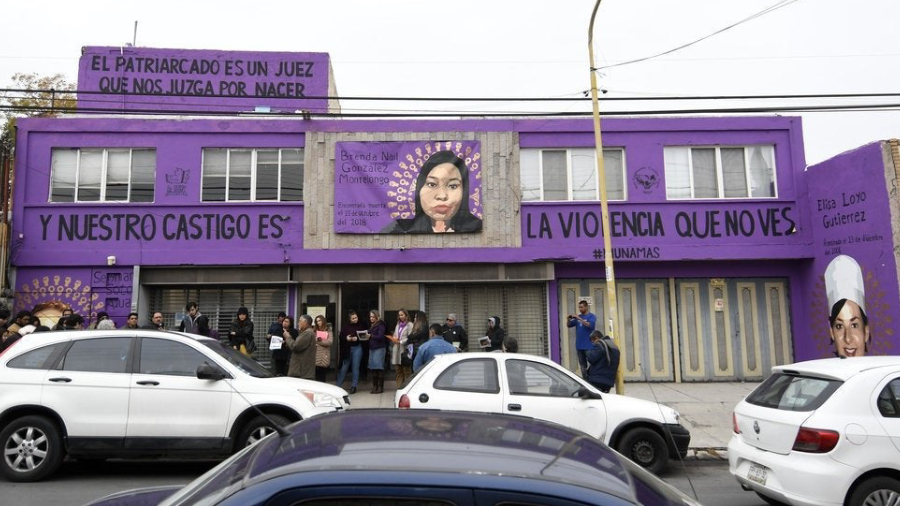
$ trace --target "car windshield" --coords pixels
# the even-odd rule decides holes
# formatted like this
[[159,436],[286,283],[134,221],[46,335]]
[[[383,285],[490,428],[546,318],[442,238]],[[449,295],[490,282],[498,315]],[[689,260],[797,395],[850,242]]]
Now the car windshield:
[[746,401],[750,404],[787,411],[812,411],[820,407],[842,383],[838,380],[793,374],[777,373],[768,378],[747,397]]
[[253,458],[253,451],[259,445],[253,445],[245,448],[202,475],[162,502],[159,506],[186,505],[211,505],[216,503],[240,489],[243,480]]
[[261,378],[269,378],[274,376],[271,372],[249,356],[244,355],[237,351],[217,341],[211,340],[201,340],[200,342],[218,355],[224,358],[243,372],[251,376]]

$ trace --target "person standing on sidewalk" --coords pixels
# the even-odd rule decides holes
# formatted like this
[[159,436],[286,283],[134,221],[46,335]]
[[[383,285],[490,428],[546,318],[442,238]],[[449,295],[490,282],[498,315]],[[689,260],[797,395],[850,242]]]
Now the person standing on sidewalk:
[[588,311],[589,307],[587,300],[582,300],[578,303],[579,315],[572,314],[568,315],[567,326],[576,328],[576,340],[575,345],[577,356],[581,371],[582,377],[587,380],[587,371],[588,367],[587,358],[587,352],[593,348],[590,337],[596,326],[596,316]]
[[372,310],[369,314],[369,320],[370,324],[369,331],[369,357],[368,368],[372,374],[372,379],[373,387],[371,393],[375,394],[383,392],[384,384],[384,371],[386,347],[386,324],[381,320],[378,311]]
[[342,387],[345,378],[348,370],[352,368],[351,385],[350,394],[356,393],[360,374],[360,366],[363,353],[363,348],[364,344],[358,339],[358,331],[366,331],[366,327],[359,321],[359,317],[355,310],[351,310],[348,315],[349,322],[344,324],[340,331],[339,344],[339,350],[341,363],[336,382],[337,386]]
[[[333,334],[331,326],[322,314],[315,317],[316,349],[316,373],[315,371],[316,380],[325,383],[327,380],[327,373],[330,366],[331,358],[331,347],[333,343]],[[324,333],[324,338],[321,334]]]
[[420,347],[413,364],[413,371],[417,372],[431,361],[434,357],[442,354],[453,353],[457,353],[457,348],[445,340],[441,334],[442,326],[438,324],[433,324],[430,328],[430,337],[428,341]]
[[395,366],[396,372],[396,382],[398,389],[402,385],[407,378],[411,376],[411,362],[404,363],[403,357],[406,356],[408,361],[409,356],[406,352],[406,348],[413,325],[410,321],[408,311],[401,308],[398,312],[398,319],[393,336],[386,336],[392,343],[391,360],[391,364]]
[[505,336],[505,331],[501,326],[501,320],[499,316],[493,316],[488,319],[488,328],[485,335],[490,338],[490,347],[484,350],[490,352],[502,350],[502,346]]
[[142,329],[163,331],[166,330],[163,322],[164,318],[162,311],[154,311],[151,316],[151,322],[141,327]]
[[240,307],[237,312],[235,320],[231,324],[229,334],[229,343],[232,348],[245,355],[249,356],[253,352],[254,345],[250,344],[254,339],[254,325],[249,316],[249,310],[245,307]]
[[468,337],[464,328],[457,323],[457,317],[456,313],[449,313],[446,319],[446,324],[441,327],[440,334],[449,344],[458,343],[457,347],[457,351],[464,352],[468,350]]
[[615,379],[620,359],[620,351],[613,341],[609,336],[605,336],[601,331],[595,330],[591,334],[592,349],[587,352],[588,369],[587,370],[587,381],[604,393],[608,393],[615,384]]
[[[271,369],[274,375],[279,376],[286,376],[288,371],[288,364],[290,360],[290,350],[287,346],[285,341],[283,341],[280,349],[272,350],[272,356]],[[267,342],[271,342],[272,336],[281,336],[284,332],[284,322],[287,317],[286,313],[282,311],[277,314],[276,321],[272,323],[268,329],[266,337]]]
[[179,331],[210,337],[210,330],[208,318],[200,313],[198,303],[191,301],[185,307],[186,314],[183,319],[179,327]]
[[312,325],[312,317],[309,315],[302,315],[299,319],[299,331],[295,338],[292,332],[284,334],[286,341],[292,353],[289,369],[289,376],[305,379],[315,380],[316,355],[315,352],[315,335]]

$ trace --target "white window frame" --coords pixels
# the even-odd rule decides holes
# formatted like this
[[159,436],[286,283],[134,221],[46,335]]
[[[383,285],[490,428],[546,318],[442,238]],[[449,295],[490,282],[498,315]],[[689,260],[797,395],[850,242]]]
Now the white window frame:
[[[299,150],[305,157],[305,147],[270,147],[258,148],[206,147],[202,149],[201,166],[201,202],[282,202],[282,182],[283,150]],[[205,169],[205,161],[208,150],[222,150],[226,152],[225,190],[225,201],[205,200],[203,193],[204,181],[206,176]],[[271,151],[273,150],[278,152],[277,196],[275,200],[257,200],[257,183],[258,151]],[[250,199],[230,199],[231,156],[231,152],[244,152],[249,151],[251,155]],[[303,160],[303,169],[305,172],[305,160]],[[289,202],[303,202],[301,200]]]
[[[76,161],[74,179],[75,183],[73,201],[53,201],[53,177],[52,170],[50,180],[48,202],[65,204],[70,203],[100,203],[104,202],[131,203],[131,194],[132,190],[134,154],[135,150],[154,152],[154,162],[155,160],[156,148],[118,148],[84,147],[86,148],[52,148],[51,153],[51,168],[52,166],[53,152],[74,151],[76,155]],[[109,151],[124,151],[128,150],[129,162],[127,198],[123,200],[106,200]],[[82,154],[85,151],[102,151],[102,158],[100,172],[100,195],[99,200],[79,200],[79,194]],[[153,200],[134,202],[140,204],[149,204],[155,202],[156,191],[154,183]],[[154,180],[156,171],[156,165],[154,165]]]
[[[523,148],[523,150],[532,150],[537,152],[538,168],[538,179],[540,199],[532,200],[523,200],[523,202],[591,202],[591,199],[581,199],[577,200],[572,197],[574,192],[572,176],[573,178],[573,150],[579,149],[590,150],[593,152],[593,160],[595,168],[596,166],[596,150],[593,148]],[[566,151],[566,159],[567,200],[548,200],[544,197],[543,154],[546,151]],[[620,174],[622,181],[623,195],[621,199],[609,199],[609,201],[627,201],[628,197],[628,187],[626,179],[627,168],[626,155],[625,149],[621,147],[604,147],[602,151],[617,151],[621,153],[622,163],[622,169]],[[600,200],[600,194],[599,173],[595,170],[595,181],[596,179],[594,200]],[[520,171],[522,170],[520,160]]]
[[[690,191],[690,197],[674,197],[670,195],[668,183],[668,167],[663,167],[666,174],[666,199],[674,201],[693,200],[743,200],[778,199],[778,174],[776,162],[776,153],[775,146],[771,144],[752,144],[748,145],[679,145],[665,146],[664,149],[688,149],[688,175]],[[714,197],[695,197],[693,158],[691,153],[692,149],[715,149],[717,191],[718,195]],[[756,197],[752,196],[750,160],[750,149],[756,147],[772,148],[772,182],[774,190],[772,196],[764,197]],[[725,197],[723,169],[721,149],[739,149],[743,149],[744,165],[744,177],[748,195],[744,197]]]

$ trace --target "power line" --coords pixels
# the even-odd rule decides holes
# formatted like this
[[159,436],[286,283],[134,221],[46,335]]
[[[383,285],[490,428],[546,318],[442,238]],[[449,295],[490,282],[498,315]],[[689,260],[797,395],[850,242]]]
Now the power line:
[[[299,101],[322,100],[359,101],[432,102],[542,102],[590,101],[590,97],[583,97],[583,91],[575,93],[570,96],[546,97],[415,97],[405,96],[397,97],[312,95],[301,97],[277,97],[239,96],[223,94],[212,94],[204,95],[181,93],[162,94],[156,93],[111,93],[93,90],[60,90],[5,88],[0,88],[0,93],[39,94],[53,96],[57,99],[74,99],[73,95],[101,95],[108,100],[78,98],[78,102],[88,102],[109,103],[113,100],[123,100],[129,97],[188,97],[200,99],[210,98],[244,100],[253,99],[260,100]],[[651,101],[670,100],[675,101],[692,100],[802,99],[900,97],[900,92],[871,92],[865,93],[778,94],[733,95],[663,96],[641,97],[599,97],[600,101],[608,102]],[[156,105],[171,105],[167,102],[135,102],[139,104]],[[5,98],[34,98],[29,96],[16,97]],[[201,105],[197,103],[183,105]]]
[[680,50],[696,44],[733,28],[798,1],[799,0],[780,0],[780,1],[750,16],[700,38],[660,53],[649,56],[623,62],[603,66],[590,70],[595,71],[611,68],[623,66],[645,61],[676,52]]
[[[126,111],[117,111],[101,108],[71,108],[35,106],[20,106],[0,105],[0,111],[19,112],[71,113],[88,114],[115,115],[201,116],[220,117],[224,116],[243,117],[292,117],[336,119],[341,118],[477,118],[546,117],[582,117],[591,115],[590,111],[579,112],[563,111],[548,112],[534,111],[527,111],[496,113],[475,112],[459,113],[433,112],[365,113],[341,113],[303,111],[299,113],[261,112],[253,111],[242,112],[226,111],[186,110],[130,109]],[[900,102],[894,103],[862,104],[838,104],[795,106],[711,108],[659,109],[652,110],[606,111],[601,115],[606,117],[617,116],[664,115],[691,114],[733,114],[795,112],[881,111],[900,109]]]

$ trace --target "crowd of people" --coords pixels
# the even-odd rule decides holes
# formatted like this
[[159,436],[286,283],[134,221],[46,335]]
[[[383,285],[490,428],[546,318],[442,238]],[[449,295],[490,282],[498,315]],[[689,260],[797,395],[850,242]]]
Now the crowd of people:
[[[295,377],[325,382],[331,363],[332,346],[336,338],[338,342],[337,386],[342,386],[350,374],[350,393],[356,393],[361,379],[365,381],[367,374],[371,376],[372,393],[384,392],[385,375],[393,369],[397,385],[401,385],[439,354],[471,351],[467,332],[458,322],[456,313],[449,313],[444,324],[429,324],[426,312],[399,309],[394,329],[390,330],[378,311],[370,310],[365,324],[356,311],[350,310],[337,336],[324,316],[301,315],[297,320],[281,311],[269,326],[265,338],[271,353],[271,370],[275,375]],[[12,318],[9,309],[0,308],[1,352],[23,336],[36,332],[91,329],[109,330],[118,328],[107,312],[99,311],[86,328],[84,318],[66,307],[53,326],[44,325],[39,317],[26,310],[20,311]],[[257,349],[253,322],[247,307],[240,307],[223,342],[240,353],[251,356]],[[518,341],[505,333],[499,316],[491,316],[487,321],[485,335],[471,348],[483,351],[518,352]],[[208,317],[202,314],[196,301],[185,305],[185,314],[175,330],[206,336],[215,336]],[[154,310],[147,325],[139,326],[139,314],[131,312],[121,329],[166,330],[163,313]]]

